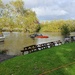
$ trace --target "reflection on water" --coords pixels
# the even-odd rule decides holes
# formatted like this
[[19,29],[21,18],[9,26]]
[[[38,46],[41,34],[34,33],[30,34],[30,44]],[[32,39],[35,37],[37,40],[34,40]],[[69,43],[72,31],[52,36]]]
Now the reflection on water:
[[[26,46],[28,46],[33,44],[37,44],[49,42],[54,41],[61,40],[62,42],[63,39],[60,33],[43,33],[41,34],[49,36],[49,38],[42,38],[44,39],[39,38],[35,38],[35,40],[34,40],[30,38],[28,33],[15,32],[9,33],[11,32],[3,32],[3,35],[5,35],[5,39],[4,43],[1,43],[0,41],[0,50],[8,50],[7,54],[12,55],[18,55],[22,53],[20,51]],[[74,32],[73,36],[75,34]]]
[[14,32],[12,33],[3,33],[5,36],[5,40],[3,44],[0,44],[0,49],[2,50],[6,49],[4,50],[8,50],[8,53],[7,54],[13,55],[20,54],[20,50],[24,49],[22,48],[29,45],[36,44],[36,39],[35,41],[31,39],[28,35],[23,33]]

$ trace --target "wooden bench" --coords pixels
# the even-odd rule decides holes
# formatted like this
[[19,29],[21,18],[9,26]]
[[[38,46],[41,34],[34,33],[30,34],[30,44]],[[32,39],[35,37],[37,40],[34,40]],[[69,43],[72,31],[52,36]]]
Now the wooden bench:
[[41,43],[43,44],[38,44],[37,46],[38,50],[42,50],[48,48],[47,43]]
[[[49,43],[44,43],[36,45],[33,45],[25,47],[23,48],[25,49],[21,50],[21,51],[24,56],[24,52],[28,51],[26,52],[30,53],[41,50],[48,48],[54,47],[55,46],[55,42],[47,42]],[[57,42],[58,44],[61,43],[62,43],[59,39]]]
[[38,50],[37,45],[32,45],[30,46],[24,47],[24,50],[21,50],[21,51],[23,55],[25,51],[29,51],[27,52],[30,53],[34,52]]
[[48,42],[47,44],[48,48],[50,48],[56,45],[55,44],[54,42]]

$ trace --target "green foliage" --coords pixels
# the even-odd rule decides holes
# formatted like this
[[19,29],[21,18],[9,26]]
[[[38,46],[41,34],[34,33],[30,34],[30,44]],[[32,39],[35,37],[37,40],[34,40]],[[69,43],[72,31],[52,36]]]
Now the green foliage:
[[3,8],[4,6],[4,4],[3,4],[2,0],[0,0],[0,8]]
[[0,54],[6,54],[7,50],[2,50],[1,52],[0,50]]
[[65,26],[64,24],[61,28],[61,31],[62,35],[66,37],[70,35],[70,31],[68,27],[69,26],[65,24]]
[[71,32],[75,31],[75,20],[55,20],[53,21],[49,21],[43,22],[41,23],[41,27],[40,31],[43,32],[61,32],[61,27],[65,24],[67,24],[69,29]]
[[16,29],[19,29],[25,32],[29,31],[27,32],[33,32],[37,31],[39,27],[38,24],[38,20],[36,16],[35,12],[33,12],[33,11],[29,9],[25,9],[24,7],[24,3],[23,0],[14,0],[16,1],[11,1],[11,2],[3,6],[6,6],[4,8],[0,7],[3,9],[2,15],[0,19],[2,19],[0,22],[3,27],[3,28],[7,28],[8,30],[12,31]]
[[36,29],[36,32],[39,32],[41,28],[41,26],[39,24]]

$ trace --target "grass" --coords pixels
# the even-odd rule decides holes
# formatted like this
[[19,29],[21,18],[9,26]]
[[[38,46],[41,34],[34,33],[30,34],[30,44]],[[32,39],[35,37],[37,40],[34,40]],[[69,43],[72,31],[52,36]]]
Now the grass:
[[[75,75],[75,42],[67,44],[66,44],[59,46],[47,49],[33,53],[26,55],[19,56],[9,60],[5,61],[1,63],[0,64],[0,75]],[[64,66],[65,67],[63,67],[60,66]],[[62,67],[61,68],[60,68],[58,67]],[[70,64],[71,63],[73,64]],[[69,64],[71,65],[68,65]]]

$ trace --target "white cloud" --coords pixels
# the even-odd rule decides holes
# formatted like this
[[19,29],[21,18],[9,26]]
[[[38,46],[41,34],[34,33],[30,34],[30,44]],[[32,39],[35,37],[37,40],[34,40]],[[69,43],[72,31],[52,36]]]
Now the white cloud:
[[[39,19],[55,19],[53,18],[59,19],[63,19],[61,18],[66,19],[70,19],[75,16],[75,0],[22,0],[25,2],[25,6],[26,8],[30,8],[34,11],[35,11]],[[6,3],[10,1],[13,1],[11,0],[1,0]],[[49,18],[49,16],[50,16],[50,17]]]
[[32,10],[36,12],[37,16],[55,16],[66,15],[68,13],[66,11],[60,8],[48,7],[35,7],[37,8],[32,8]]
[[62,1],[58,0],[31,0],[33,1],[27,0],[23,0],[25,1],[25,5],[27,8],[31,8],[32,10],[36,12],[36,13],[39,18],[43,18],[46,17],[47,18],[48,17],[49,19],[49,16],[54,16],[52,17],[57,16],[63,16],[68,14],[68,12],[63,8],[59,6],[63,4],[67,1],[63,0]]

